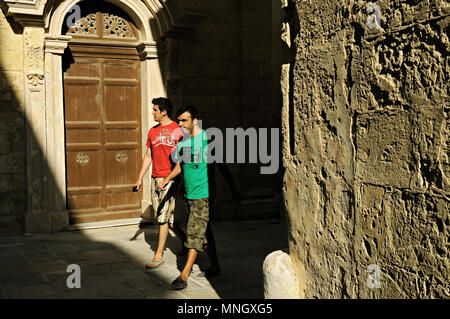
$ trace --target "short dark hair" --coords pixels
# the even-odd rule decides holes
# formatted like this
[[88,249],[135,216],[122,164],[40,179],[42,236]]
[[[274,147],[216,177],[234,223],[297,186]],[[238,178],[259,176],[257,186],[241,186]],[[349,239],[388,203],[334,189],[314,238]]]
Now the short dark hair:
[[154,105],[158,105],[159,110],[162,112],[165,110],[167,112],[167,116],[171,117],[170,116],[173,109],[173,106],[170,100],[166,98],[162,97],[158,97],[160,98],[155,98],[151,101]]
[[185,112],[189,112],[191,115],[191,119],[200,119],[200,117],[199,112],[195,106],[191,105],[188,105],[181,108],[177,111],[177,117],[184,113]]

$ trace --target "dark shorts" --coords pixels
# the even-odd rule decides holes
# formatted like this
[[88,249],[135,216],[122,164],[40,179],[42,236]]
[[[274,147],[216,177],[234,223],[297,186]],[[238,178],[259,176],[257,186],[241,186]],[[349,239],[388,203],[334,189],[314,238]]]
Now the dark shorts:
[[204,198],[200,199],[196,199],[192,200],[186,199],[186,211],[188,215],[187,228],[187,240],[184,247],[191,249],[195,249],[201,253],[204,249],[204,245],[207,244],[206,234],[206,230],[208,225],[209,217],[209,202],[208,198]]

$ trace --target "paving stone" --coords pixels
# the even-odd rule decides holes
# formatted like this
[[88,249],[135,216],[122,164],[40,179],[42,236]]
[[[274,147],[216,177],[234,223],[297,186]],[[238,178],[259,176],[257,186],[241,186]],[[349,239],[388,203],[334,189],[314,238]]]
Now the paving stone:
[[63,299],[98,299],[102,297],[95,291],[91,289],[81,288],[73,288],[62,293],[61,295]]
[[94,263],[90,264],[88,264],[80,265],[79,264],[82,278],[83,277],[100,276],[111,276],[111,275],[108,270],[107,265],[98,265]]
[[179,291],[172,290],[166,289],[160,289],[158,290],[147,290],[142,292],[148,300],[149,299],[189,299],[189,297],[181,292]]
[[22,254],[27,261],[36,262],[41,262],[57,260],[58,258],[56,257],[48,251],[44,251],[46,252],[27,252]]
[[25,274],[15,275],[5,276],[3,273],[0,278],[0,282],[5,289],[8,287],[14,286],[19,287],[26,287],[34,285],[43,284],[47,283],[47,280],[44,278],[39,274]]
[[39,285],[32,285],[25,288],[21,287],[5,287],[5,291],[9,299],[26,298],[42,298],[46,296],[53,296],[58,295],[55,289],[49,284],[43,284]]
[[8,248],[1,248],[0,251],[0,256],[3,260],[3,258],[8,258],[8,259],[16,255],[18,255],[18,253],[16,249],[13,248],[15,247],[12,247]]
[[15,253],[15,254],[8,256],[6,257],[8,258],[2,258],[2,262],[0,264],[0,268],[6,267],[10,267],[8,266],[14,264],[18,264],[22,263],[25,264],[27,263],[26,257],[19,253]]
[[33,268],[31,264],[27,263],[7,263],[9,264],[1,265],[0,268],[0,278],[2,278],[5,276],[18,276],[26,274],[36,274],[38,271],[34,268]]
[[143,273],[140,272],[136,273],[125,275],[119,278],[129,286],[137,290],[148,290],[153,289],[157,290],[161,288],[161,283],[151,278],[147,275]]
[[[199,255],[190,278],[188,288],[181,291],[173,291],[169,285],[180,273],[179,268],[184,266],[185,258],[173,255],[179,248],[179,239],[169,236],[164,256],[165,264],[159,269],[147,272],[143,266],[153,258],[157,237],[157,229],[146,229],[138,234],[135,240],[130,240],[138,231],[137,227],[110,228],[91,230],[88,234],[83,232],[67,232],[57,233],[52,236],[33,236],[32,238],[20,236],[0,236],[0,242],[5,246],[0,248],[1,261],[0,266],[0,298],[10,298],[6,293],[6,288],[11,289],[17,297],[23,289],[23,294],[32,297],[38,293],[47,298],[169,298],[178,299],[201,298],[263,298],[263,287],[262,266],[264,259],[270,252],[287,247],[284,225],[268,224],[261,221],[249,224],[239,222],[215,222],[214,229],[219,257],[222,267],[222,276],[210,279],[202,277],[202,273],[209,265],[209,258],[203,253]],[[66,271],[68,264],[78,264],[81,268],[81,289],[68,289],[66,282],[69,275]],[[29,286],[41,287],[29,292]],[[31,245],[25,249],[15,249],[15,248]]]
[[67,273],[67,264],[63,262],[59,261],[50,261],[48,262],[37,262],[33,264],[33,268],[38,272],[42,274],[64,273]]
[[101,278],[92,278],[86,286],[86,287],[94,290],[99,293],[100,296],[107,298],[126,298],[129,296],[136,295],[136,290],[119,279],[113,279],[109,278],[105,279]]
[[[205,288],[199,289],[192,289],[192,286],[191,289],[185,291],[185,295],[186,293],[188,295],[190,299],[220,299],[219,295],[216,293],[214,289],[203,289]],[[187,289],[190,287],[186,288]]]
[[66,242],[61,243],[57,242],[53,243],[48,243],[48,241],[45,245],[48,251],[54,254],[68,254],[66,253],[77,251],[81,249],[75,245],[76,244],[68,243],[64,243]]
[[104,264],[117,263],[125,261],[128,259],[126,255],[120,255],[116,252],[111,250],[90,250],[83,253],[87,256],[87,257],[95,261],[95,263],[100,264]]
[[83,261],[88,261],[92,259],[85,255],[82,251],[78,250],[74,250],[72,251],[61,251],[56,253],[52,253],[52,257],[53,256],[69,263],[75,263]]
[[48,281],[53,288],[60,293],[64,293],[68,290],[71,289],[67,287],[67,278],[71,275],[68,273],[64,274],[50,274],[45,276]]

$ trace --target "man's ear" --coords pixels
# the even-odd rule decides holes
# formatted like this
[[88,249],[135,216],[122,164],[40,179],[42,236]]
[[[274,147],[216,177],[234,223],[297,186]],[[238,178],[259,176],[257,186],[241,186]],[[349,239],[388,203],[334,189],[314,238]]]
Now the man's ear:
[[196,117],[193,121],[195,126],[197,126],[198,122],[198,120]]

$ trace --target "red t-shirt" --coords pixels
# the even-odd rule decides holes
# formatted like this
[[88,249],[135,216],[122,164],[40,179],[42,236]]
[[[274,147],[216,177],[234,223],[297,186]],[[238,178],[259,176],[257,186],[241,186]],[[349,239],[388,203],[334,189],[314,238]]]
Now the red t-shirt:
[[172,171],[172,163],[170,157],[172,151],[180,139],[183,135],[179,126],[175,121],[165,126],[160,125],[150,128],[147,141],[146,146],[150,148],[152,153],[152,163],[153,161],[152,174],[153,177],[165,177]]

